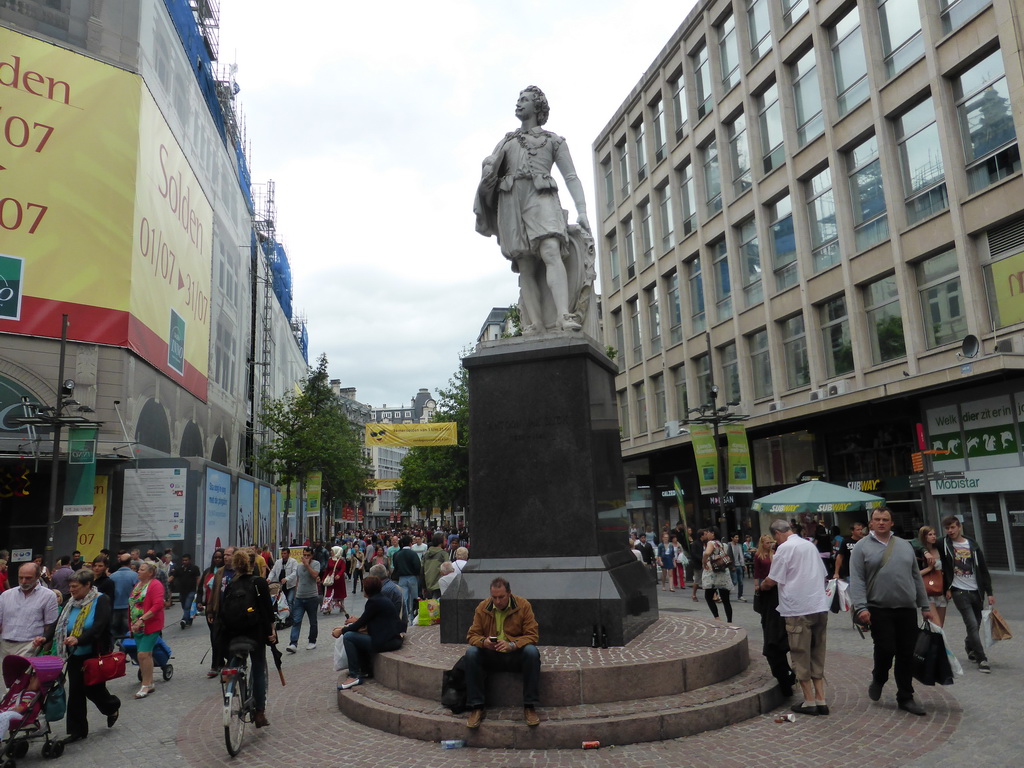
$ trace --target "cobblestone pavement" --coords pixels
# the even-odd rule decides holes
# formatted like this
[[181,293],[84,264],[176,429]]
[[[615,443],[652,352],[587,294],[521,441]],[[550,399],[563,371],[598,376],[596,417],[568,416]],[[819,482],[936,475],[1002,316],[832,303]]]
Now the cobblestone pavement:
[[[983,675],[963,657],[963,623],[955,610],[947,617],[946,630],[967,672],[953,687],[917,688],[928,715],[922,719],[896,710],[892,684],[887,687],[880,702],[872,703],[865,694],[871,667],[871,642],[852,629],[847,614],[829,616],[827,675],[832,716],[776,724],[771,717],[759,717],[726,728],[671,741],[587,750],[443,750],[439,745],[382,733],[349,721],[337,710],[330,632],[339,617],[321,617],[318,649],[305,651],[306,627],[296,655],[285,657],[286,688],[271,674],[268,730],[247,729],[242,755],[232,761],[224,749],[218,682],[206,679],[208,634],[199,624],[182,632],[175,623],[165,633],[175,655],[173,680],[158,680],[156,694],[140,702],[131,699],[138,685],[133,671],[110,687],[124,701],[120,721],[110,731],[91,704],[89,740],[69,746],[62,759],[83,768],[156,761],[164,768],[204,768],[243,764],[252,768],[304,762],[320,765],[496,767],[517,768],[669,766],[712,763],[718,768],[762,766],[904,766],[915,768],[986,766],[1006,768],[1024,766],[1024,754],[1019,745],[1020,691],[1024,678],[1024,577],[996,576],[997,604],[1017,634],[1013,640],[999,643],[990,652],[993,674]],[[674,615],[708,617],[706,604],[692,602],[689,591],[659,592],[662,610]],[[734,621],[759,639],[757,619],[750,604],[734,601]],[[39,744],[33,744],[28,757],[17,761],[18,766],[44,766]],[[362,600],[349,600],[349,610],[358,613]],[[755,663],[762,663],[755,646],[750,654]],[[643,696],[643,680],[637,680],[637,697]],[[54,727],[63,734],[63,722]]]

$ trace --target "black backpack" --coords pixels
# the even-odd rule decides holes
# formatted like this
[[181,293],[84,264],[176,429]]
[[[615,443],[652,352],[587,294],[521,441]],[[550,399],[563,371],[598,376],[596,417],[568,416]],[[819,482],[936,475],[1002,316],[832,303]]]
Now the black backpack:
[[260,621],[260,610],[258,604],[258,590],[251,576],[243,576],[235,579],[229,584],[221,598],[221,616],[223,624],[227,629],[237,632],[244,632],[257,628]]
[[443,706],[449,709],[455,714],[460,714],[467,710],[467,691],[465,671],[465,660],[463,656],[451,670],[443,671],[441,702]]

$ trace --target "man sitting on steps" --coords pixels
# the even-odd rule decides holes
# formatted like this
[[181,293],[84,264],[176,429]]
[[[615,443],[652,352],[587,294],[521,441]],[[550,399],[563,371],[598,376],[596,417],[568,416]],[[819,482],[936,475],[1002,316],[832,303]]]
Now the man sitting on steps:
[[479,727],[484,717],[485,689],[486,673],[490,671],[510,671],[522,673],[523,680],[524,718],[528,726],[538,726],[540,721],[535,709],[539,701],[540,655],[536,645],[538,641],[538,626],[529,601],[510,592],[509,581],[499,576],[490,583],[490,599],[480,602],[475,611],[473,622],[467,633],[468,648],[465,655],[466,666],[467,706],[470,711],[467,726],[474,729]]

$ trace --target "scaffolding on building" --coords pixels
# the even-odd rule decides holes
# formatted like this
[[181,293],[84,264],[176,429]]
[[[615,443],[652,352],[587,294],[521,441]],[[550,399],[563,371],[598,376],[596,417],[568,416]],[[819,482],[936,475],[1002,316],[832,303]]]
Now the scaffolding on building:
[[217,61],[219,48],[219,0],[189,0],[189,5],[194,17],[210,59]]
[[273,305],[276,300],[274,289],[274,278],[271,261],[279,246],[276,229],[276,216],[275,183],[270,179],[265,186],[254,188],[254,209],[253,226],[256,242],[253,256],[254,302],[253,320],[255,324],[252,345],[252,372],[250,376],[250,385],[253,396],[252,415],[249,424],[252,463],[255,471],[255,457],[261,447],[269,441],[269,435],[264,416],[272,391],[272,378],[271,363],[274,351],[273,326]]

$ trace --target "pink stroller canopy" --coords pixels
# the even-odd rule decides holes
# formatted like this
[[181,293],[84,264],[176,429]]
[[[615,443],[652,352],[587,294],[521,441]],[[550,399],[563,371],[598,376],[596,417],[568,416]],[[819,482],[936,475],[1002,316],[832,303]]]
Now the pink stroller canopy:
[[63,669],[64,662],[60,657],[54,656],[27,657],[12,655],[4,658],[2,665],[2,672],[5,685],[9,687],[13,685],[14,681],[31,667],[35,669],[41,683],[48,683],[58,679]]

